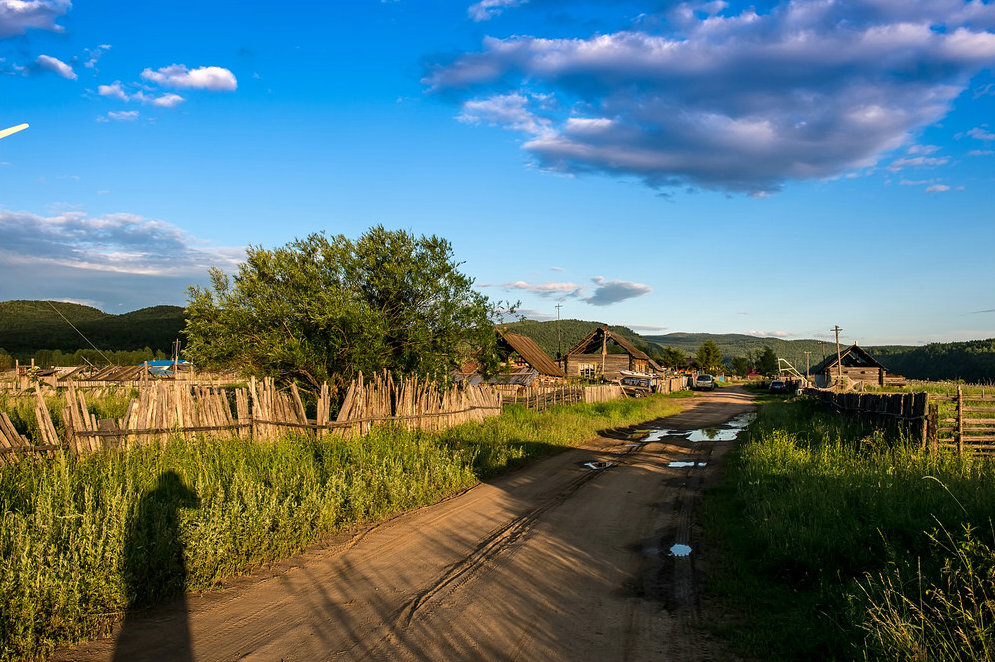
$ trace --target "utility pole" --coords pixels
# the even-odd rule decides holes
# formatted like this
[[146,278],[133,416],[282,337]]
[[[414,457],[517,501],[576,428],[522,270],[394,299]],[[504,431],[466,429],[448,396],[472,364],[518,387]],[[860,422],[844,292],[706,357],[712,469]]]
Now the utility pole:
[[805,351],[806,357],[806,379],[810,379],[810,357],[811,351]]
[[841,390],[843,385],[842,376],[841,353],[839,341],[839,334],[842,329],[835,324],[832,330],[835,332],[837,355],[838,386]]
[[562,304],[558,303],[555,307],[557,311],[557,333],[558,337],[557,354],[557,359],[560,360],[562,356],[562,349],[561,345],[562,341],[561,333],[560,318],[560,311],[562,307]]

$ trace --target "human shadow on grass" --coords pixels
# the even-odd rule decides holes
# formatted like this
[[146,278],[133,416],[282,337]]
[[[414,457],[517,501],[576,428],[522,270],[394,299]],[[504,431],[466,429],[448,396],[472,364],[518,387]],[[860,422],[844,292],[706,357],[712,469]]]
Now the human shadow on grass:
[[[128,611],[115,643],[114,660],[168,659],[180,662],[194,659],[184,591],[187,572],[179,527],[179,509],[199,507],[199,499],[176,472],[168,471],[160,474],[157,486],[142,497],[129,523],[122,571],[128,594]],[[166,619],[170,632],[168,647],[151,643],[146,634],[152,624],[141,616],[146,608],[175,598],[175,602],[166,611],[165,619],[158,619],[160,627]]]

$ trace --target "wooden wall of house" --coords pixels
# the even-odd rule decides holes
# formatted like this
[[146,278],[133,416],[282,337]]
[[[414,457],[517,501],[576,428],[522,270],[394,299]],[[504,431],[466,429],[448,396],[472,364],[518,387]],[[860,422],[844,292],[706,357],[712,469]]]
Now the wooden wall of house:
[[[875,385],[884,386],[886,379],[886,371],[880,368],[872,367],[850,367],[844,366],[842,369],[843,376],[855,382],[863,382]],[[838,374],[836,368],[830,368],[824,373],[826,383],[831,384],[836,380]]]
[[[565,370],[568,377],[580,377],[582,365],[594,365],[597,374],[601,376],[602,364],[602,354],[570,355],[566,356],[566,366]],[[620,370],[631,370],[630,361],[631,357],[627,354],[609,354],[605,356],[604,371],[604,377],[608,379],[616,379],[620,377]]]

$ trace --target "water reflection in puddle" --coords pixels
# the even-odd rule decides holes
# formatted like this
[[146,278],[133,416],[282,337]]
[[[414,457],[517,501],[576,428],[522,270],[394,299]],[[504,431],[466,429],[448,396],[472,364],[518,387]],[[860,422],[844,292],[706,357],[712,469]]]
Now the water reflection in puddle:
[[668,436],[683,436],[688,433],[686,431],[682,431],[670,429],[657,429],[650,432],[643,440],[644,442],[659,441]]
[[672,545],[669,551],[671,556],[678,557],[686,557],[690,555],[692,551],[691,547],[685,544],[679,543]]
[[591,461],[583,463],[583,466],[589,469],[594,470],[600,470],[615,466],[615,462],[605,461]]
[[707,462],[683,461],[672,461],[668,463],[668,467],[678,468],[697,467],[703,467],[707,466]]
[[731,441],[736,439],[741,429],[704,428],[691,431],[687,438],[692,442],[715,441]]

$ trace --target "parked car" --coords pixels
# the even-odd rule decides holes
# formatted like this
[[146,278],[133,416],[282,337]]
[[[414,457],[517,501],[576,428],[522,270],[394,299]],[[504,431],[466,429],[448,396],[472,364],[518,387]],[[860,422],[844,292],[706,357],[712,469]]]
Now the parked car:
[[700,374],[695,378],[694,387],[695,390],[714,390],[715,386],[713,377],[708,374]]
[[785,381],[781,379],[775,379],[771,381],[769,388],[770,392],[777,393],[785,393],[788,391],[788,387]]

